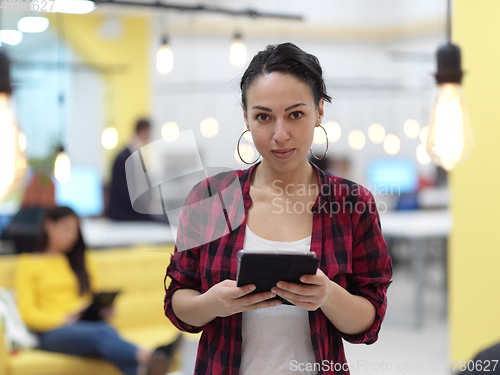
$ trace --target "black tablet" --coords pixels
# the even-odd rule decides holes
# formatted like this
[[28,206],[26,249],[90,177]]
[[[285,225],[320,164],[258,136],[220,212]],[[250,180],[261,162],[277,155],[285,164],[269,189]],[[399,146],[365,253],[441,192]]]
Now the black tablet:
[[[299,253],[295,252],[244,250],[240,250],[237,255],[238,259],[237,272],[237,286],[242,286],[250,284],[254,284],[257,288],[251,293],[257,293],[271,290],[278,281],[282,281],[303,284],[300,280],[300,277],[307,274],[315,274],[319,264],[319,260],[314,252]],[[275,299],[280,299],[282,303],[291,305],[291,303],[278,296]]]
[[119,291],[114,292],[100,292],[95,294],[92,304],[82,313],[81,320],[89,320],[93,321],[102,319],[100,315],[100,311],[104,308],[110,307],[112,305],[115,298],[119,293]]

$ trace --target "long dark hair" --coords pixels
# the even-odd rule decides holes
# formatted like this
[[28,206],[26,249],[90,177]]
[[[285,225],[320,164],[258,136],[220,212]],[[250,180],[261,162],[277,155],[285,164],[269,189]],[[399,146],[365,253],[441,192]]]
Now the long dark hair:
[[316,106],[318,106],[321,98],[330,103],[331,98],[327,93],[326,86],[322,74],[322,69],[318,60],[314,55],[305,52],[293,43],[288,42],[277,45],[268,45],[266,49],[255,55],[242,77],[240,87],[242,94],[242,101],[245,111],[247,110],[246,98],[247,90],[254,81],[262,75],[277,72],[289,74],[306,83],[310,88],[312,92]]
[[[72,249],[65,254],[67,257],[71,267],[78,279],[79,283],[79,291],[81,295],[88,291],[90,286],[89,283],[89,279],[85,263],[85,250],[86,248],[80,228],[78,228],[78,238]],[[43,221],[45,223],[46,220],[57,221],[65,217],[72,215],[78,219],[78,217],[72,209],[68,207],[55,207],[47,211]],[[37,250],[44,252],[48,245],[48,236],[43,225],[42,234],[38,243]]]

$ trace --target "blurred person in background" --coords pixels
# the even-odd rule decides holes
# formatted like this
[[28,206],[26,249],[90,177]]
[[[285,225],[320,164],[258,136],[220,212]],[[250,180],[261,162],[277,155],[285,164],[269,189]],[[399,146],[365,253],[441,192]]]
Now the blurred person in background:
[[[86,247],[80,230],[79,219],[72,209],[66,207],[57,207],[48,211],[43,222],[43,234],[39,242],[39,250],[31,254],[27,253],[20,254],[14,282],[20,313],[26,325],[38,334],[41,349],[49,351],[82,356],[97,356],[114,364],[126,375],[164,374],[171,362],[167,357],[164,350],[153,355],[153,351],[140,348],[122,339],[108,323],[114,312],[112,307],[100,311],[102,320],[92,321],[79,320],[84,310],[90,305],[95,287],[94,268],[86,253]],[[148,367],[160,367],[160,372],[148,372]]]
[[500,341],[494,345],[483,350],[477,354],[475,358],[464,363],[463,362],[456,364],[459,366],[465,366],[466,369],[459,374],[464,375],[470,375],[493,374],[500,374]]
[[149,121],[145,119],[141,119],[137,121],[135,128],[135,133],[130,142],[118,155],[113,163],[111,181],[109,189],[109,196],[108,211],[107,215],[110,219],[122,221],[148,221],[153,220],[151,216],[147,214],[142,214],[135,211],[132,206],[127,185],[125,165],[126,160],[136,151],[147,144],[150,138],[151,132],[151,127]]

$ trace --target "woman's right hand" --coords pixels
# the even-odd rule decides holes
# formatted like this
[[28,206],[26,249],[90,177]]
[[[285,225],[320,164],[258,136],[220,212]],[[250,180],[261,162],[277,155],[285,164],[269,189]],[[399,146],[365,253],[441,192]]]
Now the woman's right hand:
[[269,291],[247,295],[256,289],[253,284],[237,287],[236,281],[227,279],[213,286],[207,291],[203,295],[208,302],[212,315],[219,317],[226,317],[240,312],[281,305],[281,301],[277,300],[268,301],[277,295]]
[[78,310],[74,312],[67,315],[66,317],[65,326],[72,324],[80,320],[81,317],[83,313],[87,308],[88,306],[86,305],[84,306],[80,306]]
[[66,318],[64,325],[67,326],[72,324],[78,321],[80,318],[82,314],[82,313],[80,310],[79,312],[73,313],[67,315]]

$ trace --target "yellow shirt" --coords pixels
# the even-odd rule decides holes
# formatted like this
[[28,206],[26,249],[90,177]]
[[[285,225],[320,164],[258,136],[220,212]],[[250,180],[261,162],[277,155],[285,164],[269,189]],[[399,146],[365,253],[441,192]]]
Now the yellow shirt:
[[[79,285],[78,280],[65,254],[28,254],[24,253],[19,255],[18,267],[15,276],[14,285],[17,295],[18,308],[25,323],[30,329],[41,332],[52,330],[63,326],[68,315],[79,311],[91,303],[91,293],[87,292],[84,296],[79,294]],[[88,256],[86,254],[86,268],[89,275],[89,282],[92,291],[94,286],[92,277],[94,271]]]

